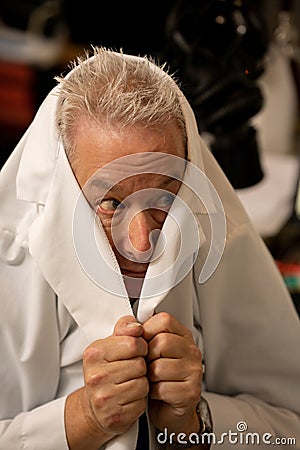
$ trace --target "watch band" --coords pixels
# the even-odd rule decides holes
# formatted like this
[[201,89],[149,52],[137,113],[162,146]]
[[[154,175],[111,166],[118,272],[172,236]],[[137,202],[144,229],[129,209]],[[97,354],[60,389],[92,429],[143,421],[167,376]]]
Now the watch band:
[[[211,417],[208,405],[205,399],[202,396],[196,408],[196,412],[198,416],[200,425],[200,431],[197,433],[193,433],[193,435],[198,435],[200,439],[198,440],[202,443],[202,437],[204,433],[207,434],[212,433],[212,424]],[[176,442],[172,442],[167,448],[177,450],[182,450],[192,448],[197,444],[190,442],[184,443],[186,444]]]
[[212,422],[210,412],[207,401],[202,397],[201,397],[196,409],[199,419],[202,423],[203,427],[201,430],[200,435],[204,433],[204,432],[209,433],[213,432],[212,431]]

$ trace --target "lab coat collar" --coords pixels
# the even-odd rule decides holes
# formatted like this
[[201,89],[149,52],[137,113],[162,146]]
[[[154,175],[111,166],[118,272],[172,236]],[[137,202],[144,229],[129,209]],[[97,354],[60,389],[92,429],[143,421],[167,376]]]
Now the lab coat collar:
[[18,199],[38,204],[45,205],[47,200],[49,190],[54,173],[60,147],[55,124],[55,118],[57,103],[57,96],[59,87],[55,87],[50,92],[38,110],[34,119],[27,131],[18,145],[15,151],[20,147],[22,150],[22,155],[16,179],[17,195]]

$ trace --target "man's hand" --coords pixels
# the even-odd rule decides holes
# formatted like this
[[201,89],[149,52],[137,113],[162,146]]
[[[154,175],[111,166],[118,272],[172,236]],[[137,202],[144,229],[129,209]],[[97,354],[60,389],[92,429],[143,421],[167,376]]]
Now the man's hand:
[[83,355],[84,387],[69,395],[66,402],[65,417],[67,440],[71,450],[95,450],[115,436],[126,432],[146,409],[148,395],[149,400],[148,405],[151,422],[160,430],[167,428],[169,433],[173,432],[177,433],[182,432],[187,434],[199,431],[199,422],[196,412],[196,406],[201,394],[202,370],[202,356],[193,339],[191,332],[173,317],[167,313],[159,313],[151,318],[143,325],[137,324],[133,316],[124,316],[117,323],[111,336],[94,342],[88,346]]
[[148,350],[147,361],[148,369],[147,376],[150,384],[149,397],[149,413],[152,423],[160,430],[167,428],[169,432],[178,432],[190,433],[199,431],[199,420],[196,413],[196,406],[201,396],[202,370],[202,354],[194,342],[191,331],[184,326],[168,313],[159,313],[148,320],[143,326],[144,330],[143,337],[148,343]]
[[133,316],[124,316],[116,323],[112,336],[94,342],[88,346],[83,355],[84,387],[70,394],[66,400],[65,413],[66,432],[69,448],[73,450],[90,450],[97,449],[115,436],[126,432],[146,409],[149,386],[146,376],[147,369],[145,360],[148,350],[148,345],[142,336],[143,330],[142,325],[138,324]]
[[128,430],[146,409],[148,390],[148,382],[146,376],[147,367],[144,358],[147,354],[148,348],[146,341],[141,336],[143,332],[143,327],[135,321],[133,316],[125,316],[120,319],[115,326],[113,335],[105,339],[93,342],[85,351],[83,357],[83,363],[85,387],[83,402],[87,419],[94,428],[110,435],[119,435]]

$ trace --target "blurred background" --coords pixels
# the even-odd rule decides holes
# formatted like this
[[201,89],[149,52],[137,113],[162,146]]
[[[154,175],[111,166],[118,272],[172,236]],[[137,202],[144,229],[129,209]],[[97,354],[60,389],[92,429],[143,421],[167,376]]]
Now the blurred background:
[[55,85],[54,76],[66,72],[70,61],[93,45],[99,45],[137,55],[151,55],[161,62],[166,62],[180,83],[183,91],[193,107],[200,132],[230,181],[256,227],[268,246],[291,293],[295,308],[300,312],[300,197],[299,190],[300,131],[300,2],[296,0],[153,0],[145,4],[140,2],[98,2],[86,0],[83,4],[69,0],[2,0],[0,6],[0,163],[2,167],[33,118],[36,111],[51,88]]

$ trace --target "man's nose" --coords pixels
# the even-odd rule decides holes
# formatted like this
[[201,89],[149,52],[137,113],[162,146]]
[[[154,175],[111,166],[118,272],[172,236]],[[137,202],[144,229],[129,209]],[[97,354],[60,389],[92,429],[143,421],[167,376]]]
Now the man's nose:
[[141,260],[142,256],[139,252],[143,252],[146,257],[146,255],[144,252],[152,253],[155,242],[154,241],[154,237],[155,233],[151,237],[151,232],[158,228],[158,225],[151,216],[149,210],[143,210],[134,215],[131,220],[129,225],[128,234],[129,239],[134,251],[136,256]]

